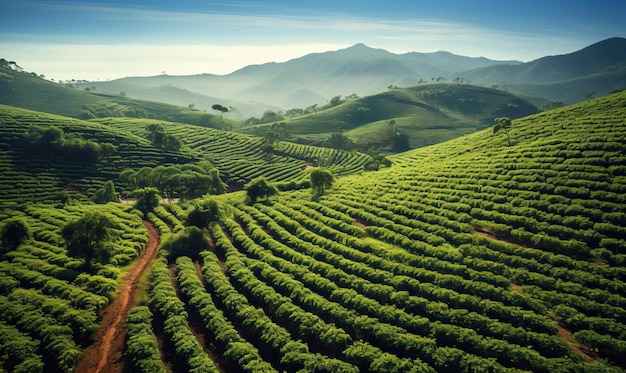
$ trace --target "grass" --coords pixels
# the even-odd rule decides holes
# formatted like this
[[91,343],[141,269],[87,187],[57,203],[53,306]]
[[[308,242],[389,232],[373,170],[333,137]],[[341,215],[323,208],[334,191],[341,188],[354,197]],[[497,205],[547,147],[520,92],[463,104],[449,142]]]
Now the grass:
[[[393,137],[393,130],[387,123],[393,119],[397,124],[396,130],[402,134],[408,136],[411,147],[416,148],[434,144],[485,128],[493,124],[494,118],[504,116],[515,118],[538,112],[536,108],[526,101],[506,92],[488,88],[462,84],[427,84],[409,88],[395,89],[375,95],[350,100],[334,107],[320,107],[316,113],[292,119],[286,122],[287,130],[294,138],[320,146],[334,132],[343,131],[362,148],[377,147],[387,148]],[[253,128],[244,128],[245,132]]]
[[[27,109],[75,118],[87,119],[95,117],[117,117],[152,118],[180,122],[215,128],[221,128],[219,116],[186,107],[135,99],[119,95],[103,94],[91,91],[81,90],[45,80],[33,74],[15,71],[0,65],[0,98],[0,104],[4,104]],[[224,121],[226,125],[234,125],[233,121],[225,117]]]

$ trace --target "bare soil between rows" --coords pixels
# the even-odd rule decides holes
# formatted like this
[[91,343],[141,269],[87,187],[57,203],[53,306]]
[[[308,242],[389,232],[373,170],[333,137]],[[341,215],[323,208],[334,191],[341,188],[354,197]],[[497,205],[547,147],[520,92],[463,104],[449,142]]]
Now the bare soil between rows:
[[103,310],[100,328],[93,337],[94,343],[83,354],[75,369],[74,373],[122,373],[124,366],[123,354],[125,347],[126,334],[125,321],[129,310],[135,306],[138,289],[138,282],[142,275],[156,257],[159,238],[157,229],[150,222],[142,221],[149,234],[149,239],[146,249],[142,255],[136,259],[132,269],[128,272],[122,280],[119,296]]

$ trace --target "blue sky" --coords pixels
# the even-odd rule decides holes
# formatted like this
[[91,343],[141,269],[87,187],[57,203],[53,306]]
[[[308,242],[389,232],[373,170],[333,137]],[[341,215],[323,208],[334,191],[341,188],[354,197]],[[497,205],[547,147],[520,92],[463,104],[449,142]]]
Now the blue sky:
[[613,36],[626,37],[626,1],[566,1],[534,0],[516,1],[394,1],[334,1],[320,0],[308,3],[289,1],[168,0],[154,1],[1,0],[0,5],[0,57],[15,61],[26,70],[44,74],[49,78],[103,80],[129,76],[157,75],[164,71],[170,74],[229,73],[248,64],[283,61],[309,53],[340,49],[360,42],[397,53],[447,51],[462,55],[528,61],[547,55],[568,53]]

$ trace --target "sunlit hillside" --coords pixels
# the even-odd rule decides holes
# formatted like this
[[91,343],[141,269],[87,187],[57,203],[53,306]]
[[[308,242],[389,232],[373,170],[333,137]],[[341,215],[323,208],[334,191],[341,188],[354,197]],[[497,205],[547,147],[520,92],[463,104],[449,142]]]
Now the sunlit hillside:
[[[126,321],[128,336],[124,343],[125,371],[160,372],[177,371],[242,372],[315,371],[320,372],[621,372],[626,366],[626,91],[571,106],[514,120],[510,127],[496,132],[490,128],[443,143],[392,156],[392,166],[378,171],[336,176],[331,188],[288,190],[246,202],[244,192],[156,206],[143,212],[118,203],[96,205],[85,200],[51,204],[5,203],[1,213],[3,232],[8,221],[21,220],[28,232],[16,242],[3,237],[0,266],[0,364],[5,371],[72,372],[91,343],[90,337],[98,328],[101,309],[117,300],[115,289],[130,267],[122,267],[143,251],[147,238],[139,220],[148,220],[159,230],[159,254]],[[187,138],[177,156],[205,154],[222,171],[229,157],[248,153],[260,139],[171,123],[161,123],[166,134]],[[109,238],[111,258],[95,258],[90,268],[66,247],[66,224],[94,209],[112,218],[117,224]],[[114,118],[95,123],[57,121],[69,133],[79,124],[85,126],[81,142],[96,128],[113,140],[121,134],[141,145],[151,146],[145,132],[156,131],[147,121]],[[41,114],[3,107],[1,112],[18,127],[20,118],[52,119]],[[14,157],[2,170],[9,172],[20,163]],[[63,133],[63,144],[82,143]],[[295,180],[306,180],[309,174],[296,174]],[[18,187],[4,178],[4,188]],[[20,138],[22,131],[4,132]],[[243,143],[236,153],[229,149]],[[10,192],[5,199],[19,198]]]
[[[375,148],[398,151],[397,143],[404,139],[405,150],[435,144],[486,128],[493,124],[494,118],[506,116],[514,119],[538,112],[537,108],[525,100],[505,91],[466,84],[433,83],[405,88],[395,88],[382,93],[359,98],[340,98],[335,105],[329,103],[306,115],[293,117],[283,121],[286,130],[294,141],[323,145],[334,132],[344,132],[360,149]],[[258,126],[243,127],[240,131],[251,132],[258,131]]]

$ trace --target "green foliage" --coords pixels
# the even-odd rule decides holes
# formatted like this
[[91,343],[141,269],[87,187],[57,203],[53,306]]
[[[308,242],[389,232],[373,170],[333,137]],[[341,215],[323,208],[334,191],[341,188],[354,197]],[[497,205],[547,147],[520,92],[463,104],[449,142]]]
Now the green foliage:
[[168,134],[163,124],[159,123],[154,123],[147,126],[148,135],[148,139],[152,141],[155,146],[161,148],[166,151],[174,152],[179,151],[182,145],[181,141],[175,136],[171,134]]
[[178,166],[160,166],[152,168],[144,167],[136,171],[128,169],[123,171],[120,175],[120,179],[133,189],[150,187],[157,188],[161,194],[167,198],[173,198],[190,199],[199,197],[208,194],[220,194],[226,192],[227,188],[222,181],[218,170],[213,167],[208,161],[201,161],[197,163],[191,163]]
[[382,155],[378,155],[371,157],[368,161],[364,163],[363,167],[364,171],[377,171],[382,167],[391,167],[392,162],[386,157]]
[[159,205],[160,201],[160,197],[156,188],[150,187],[145,187],[145,188],[134,190],[133,194],[136,200],[133,207],[141,212],[145,215],[152,211]]
[[26,221],[22,219],[18,218],[14,218],[9,220],[4,221],[0,229],[0,239],[2,243],[3,249],[2,251],[8,251],[16,249],[23,241],[29,238],[31,234],[30,229]]
[[107,180],[103,185],[94,195],[91,200],[94,202],[100,204],[111,202],[119,202],[119,198],[115,189],[115,186],[112,180]]
[[105,263],[111,258],[111,249],[108,241],[112,236],[112,229],[117,227],[116,223],[109,215],[96,211],[92,211],[85,213],[82,217],[68,223],[62,228],[61,233],[68,251],[68,255],[85,259],[85,267],[90,270],[93,259],[100,263]]
[[347,137],[344,133],[339,132],[335,132],[331,134],[331,135],[325,143],[325,145],[331,148],[338,150],[346,150],[348,151],[354,149],[356,145],[355,145],[353,141]]
[[256,203],[258,199],[262,198],[267,200],[270,197],[278,194],[278,189],[273,185],[269,183],[266,179],[261,177],[253,180],[244,187],[248,198],[251,203]]
[[504,132],[509,146],[511,145],[510,132],[511,124],[511,120],[507,117],[501,117],[494,119],[493,133],[495,134],[501,131]]
[[44,127],[32,126],[30,132],[26,134],[25,140],[32,151],[44,152],[50,157],[66,157],[83,162],[96,162],[102,156],[107,157],[116,152],[116,147],[109,143],[99,143],[89,140],[85,140],[79,135],[68,135],[60,128],[53,126]]
[[188,213],[185,225],[194,226],[204,230],[211,222],[219,221],[223,215],[220,204],[216,201],[211,199],[193,203],[191,211]]
[[331,188],[334,182],[334,177],[331,172],[325,169],[320,168],[316,168],[310,171],[310,177],[312,192],[314,198],[321,197],[327,189]]
[[166,252],[165,256],[169,259],[172,260],[180,256],[184,256],[197,257],[199,252],[207,247],[206,239],[202,230],[195,226],[188,226],[183,230],[171,236],[162,246],[162,250]]
[[135,369],[133,371],[148,373],[164,373],[168,371],[161,360],[157,339],[152,327],[152,318],[153,316],[148,307],[144,306],[138,306],[131,309],[128,313],[126,320],[126,327],[128,335],[127,346],[125,353],[132,363]]

